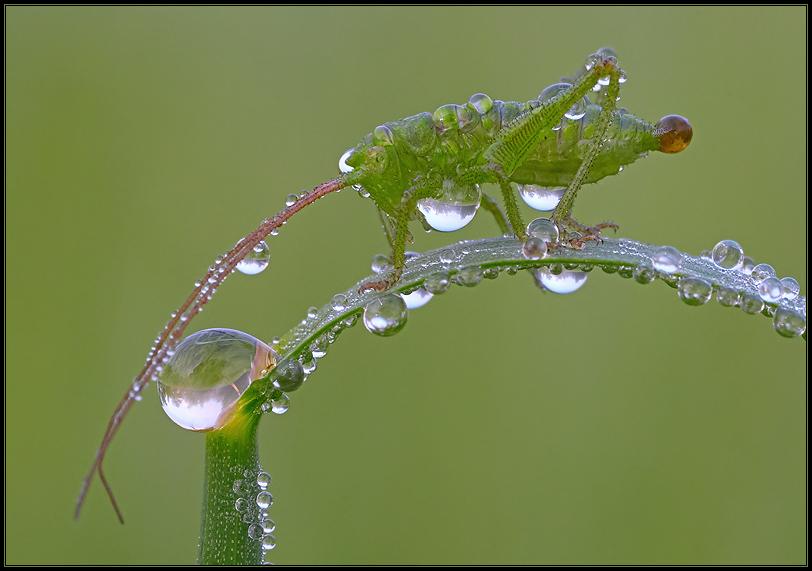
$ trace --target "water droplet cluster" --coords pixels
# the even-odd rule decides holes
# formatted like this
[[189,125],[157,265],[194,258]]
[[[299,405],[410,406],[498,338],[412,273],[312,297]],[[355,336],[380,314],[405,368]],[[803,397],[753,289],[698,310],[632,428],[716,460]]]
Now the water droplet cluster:
[[238,515],[246,525],[246,533],[250,539],[259,542],[264,556],[276,547],[276,539],[274,534],[276,530],[276,524],[269,514],[269,510],[274,502],[274,498],[269,489],[272,480],[270,474],[260,468],[254,471],[246,470],[234,481],[233,490],[235,497],[234,508]]

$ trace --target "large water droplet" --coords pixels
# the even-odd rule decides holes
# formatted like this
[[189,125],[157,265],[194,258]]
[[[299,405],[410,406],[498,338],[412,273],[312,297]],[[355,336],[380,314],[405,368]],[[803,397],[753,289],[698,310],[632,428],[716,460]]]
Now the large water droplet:
[[804,316],[794,311],[784,308],[778,308],[774,316],[773,324],[776,331],[781,335],[787,337],[796,337],[802,335],[806,329],[806,320]]
[[529,236],[537,238],[551,244],[557,243],[559,239],[559,228],[553,221],[547,218],[538,218],[531,221],[527,226],[526,231]]
[[588,275],[587,272],[563,270],[557,274],[553,273],[549,268],[541,268],[537,271],[537,278],[546,289],[554,293],[561,294],[569,294],[578,290],[586,283]]
[[391,336],[402,330],[407,321],[407,309],[405,301],[399,295],[389,294],[370,301],[364,309],[363,320],[366,329],[372,333],[382,336]]
[[696,278],[683,278],[679,280],[677,289],[680,299],[687,304],[692,306],[705,305],[711,298],[713,291],[712,285],[708,282],[702,279]]
[[774,269],[770,264],[762,263],[755,266],[752,271],[750,275],[754,283],[759,284],[766,279],[771,277],[775,277],[776,273]]
[[407,294],[405,293],[400,294],[406,305],[407,309],[415,309],[421,307],[429,302],[434,295],[428,291],[424,287],[420,287]]
[[790,300],[794,300],[799,295],[800,291],[800,284],[795,278],[791,277],[785,277],[780,280],[783,290],[783,298]]
[[769,303],[774,303],[780,300],[783,296],[784,291],[780,280],[774,277],[768,277],[760,282],[758,285],[758,293],[762,300]]
[[178,425],[189,430],[201,431],[220,428],[230,419],[234,406],[252,382],[260,376],[260,372],[275,365],[278,357],[268,345],[243,332],[229,329],[207,329],[188,336],[176,347],[175,354],[169,359],[159,377],[157,385],[161,404],[167,415]]
[[481,191],[478,185],[463,186],[448,179],[444,182],[442,190],[437,198],[426,198],[418,200],[417,206],[429,225],[438,231],[449,232],[457,230],[465,226],[472,221],[479,207],[481,196]]
[[726,269],[733,269],[740,265],[744,255],[742,247],[736,242],[732,240],[723,240],[716,244],[712,251],[712,258],[716,265]]
[[529,184],[527,185],[517,185],[520,196],[528,206],[536,210],[543,211],[551,211],[555,209],[567,189],[563,187],[545,187]]
[[656,250],[652,256],[652,263],[655,269],[666,274],[670,274],[678,271],[681,265],[683,257],[681,252],[675,248],[670,246],[662,246]]
[[270,259],[270,251],[267,243],[263,240],[253,247],[253,249],[236,265],[236,269],[242,273],[248,275],[255,275],[260,273],[268,267]]

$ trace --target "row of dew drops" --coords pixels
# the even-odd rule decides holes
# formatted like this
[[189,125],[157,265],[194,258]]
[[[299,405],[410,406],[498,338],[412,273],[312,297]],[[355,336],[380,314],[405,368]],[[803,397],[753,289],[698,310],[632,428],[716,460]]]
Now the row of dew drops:
[[247,526],[247,534],[250,539],[259,542],[264,557],[270,551],[276,548],[276,538],[274,534],[277,526],[274,520],[270,518],[268,510],[274,504],[274,497],[268,489],[271,483],[271,477],[269,473],[261,470],[257,473],[246,469],[243,474],[244,479],[236,479],[233,484],[233,491],[236,497],[234,508],[238,515]]

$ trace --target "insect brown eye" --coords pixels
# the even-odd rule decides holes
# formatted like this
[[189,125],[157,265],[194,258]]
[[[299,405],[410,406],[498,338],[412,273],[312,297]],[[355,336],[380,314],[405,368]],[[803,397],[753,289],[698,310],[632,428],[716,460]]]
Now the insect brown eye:
[[656,125],[654,133],[659,140],[660,146],[659,151],[666,153],[677,153],[687,148],[692,138],[692,128],[689,122],[686,118],[679,115],[667,115],[660,119]]

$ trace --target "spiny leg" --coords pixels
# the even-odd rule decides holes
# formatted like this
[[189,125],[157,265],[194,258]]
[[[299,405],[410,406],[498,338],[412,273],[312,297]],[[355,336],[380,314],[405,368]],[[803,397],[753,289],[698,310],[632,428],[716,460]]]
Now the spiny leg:
[[527,237],[524,224],[519,210],[514,191],[509,182],[506,178],[500,176],[499,182],[509,222],[516,237],[521,240],[525,240]]
[[490,196],[483,192],[480,202],[480,206],[492,214],[500,230],[504,234],[510,234],[509,222],[504,213],[501,209],[496,201]]
[[379,217],[387,239],[390,249],[394,249],[395,232],[392,226],[392,221],[384,211],[379,208],[378,211]]

